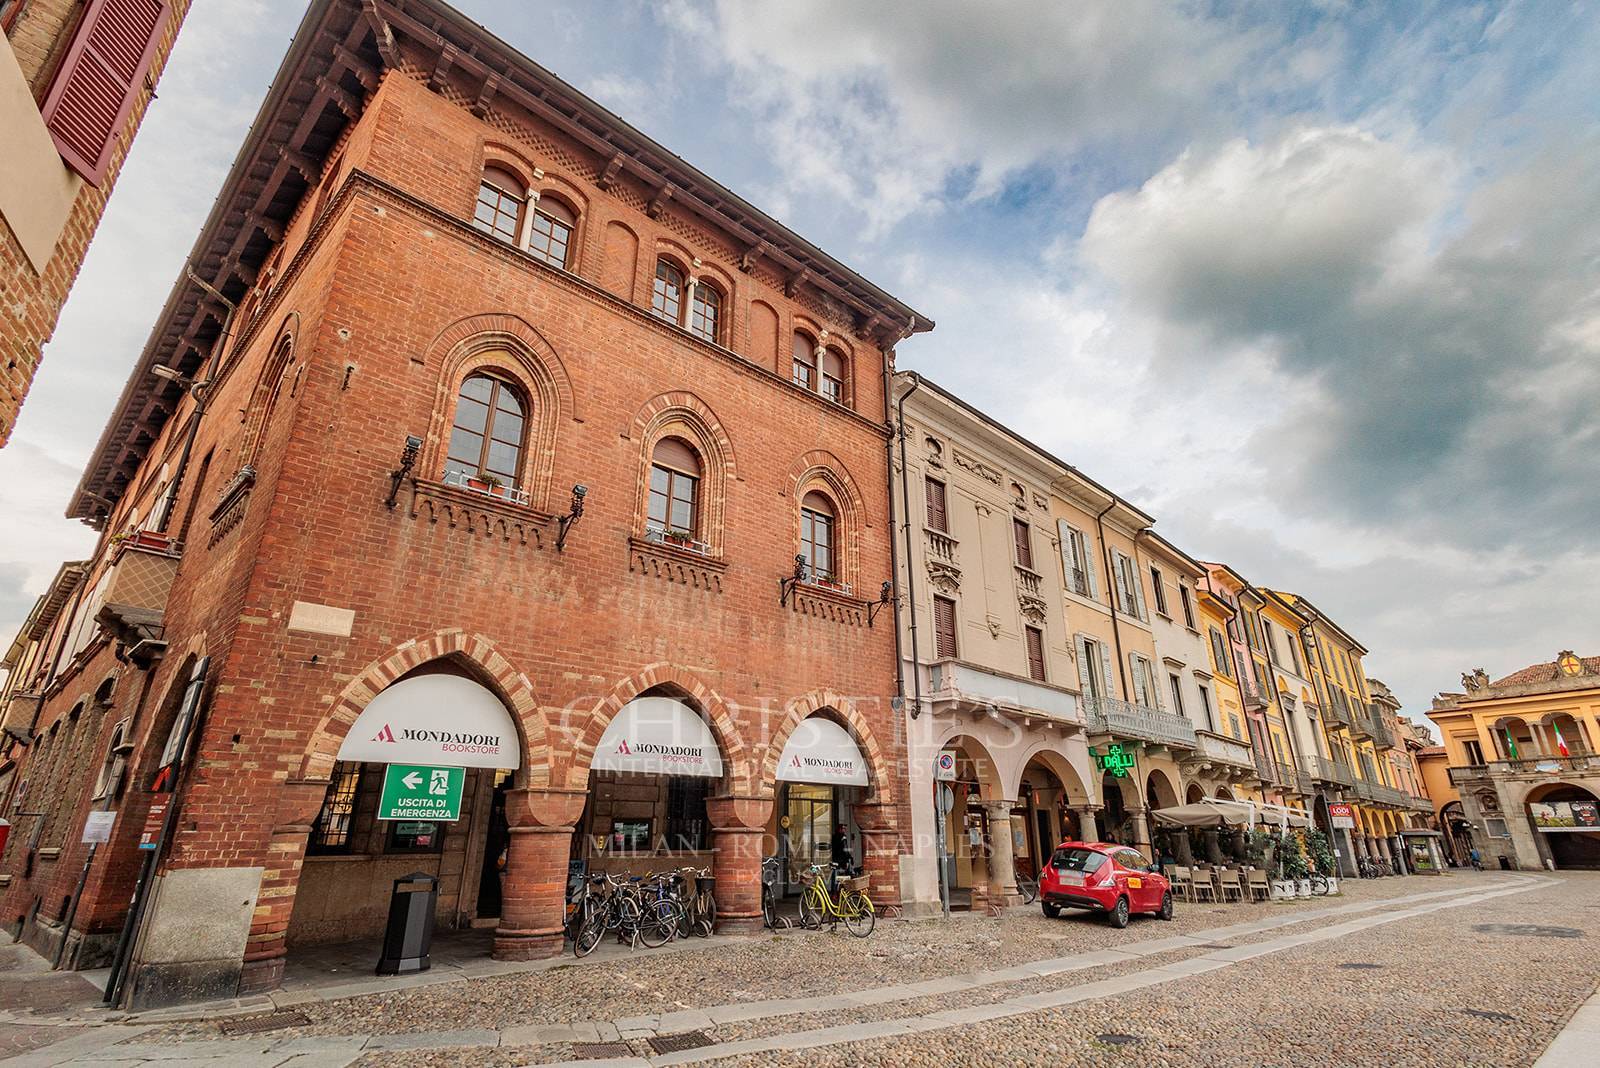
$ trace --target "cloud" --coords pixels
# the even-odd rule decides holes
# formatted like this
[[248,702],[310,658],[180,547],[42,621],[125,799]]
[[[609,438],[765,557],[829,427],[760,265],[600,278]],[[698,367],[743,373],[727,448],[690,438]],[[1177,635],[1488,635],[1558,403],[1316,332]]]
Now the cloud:
[[1137,189],[1104,197],[1095,207],[1079,247],[1083,260],[1115,288],[1128,312],[1163,324],[1167,362],[1194,361],[1225,377],[1243,361],[1263,361],[1286,383],[1310,388],[1310,397],[1280,413],[1286,448],[1273,462],[1277,477],[1307,504],[1363,525],[1401,524],[1416,534],[1474,547],[1600,546],[1600,485],[1591,476],[1600,401],[1600,309],[1594,282],[1600,249],[1600,138],[1572,140],[1457,193],[1464,166],[1442,149],[1378,137],[1357,127],[1297,127],[1262,145],[1235,140],[1209,153],[1184,153]]

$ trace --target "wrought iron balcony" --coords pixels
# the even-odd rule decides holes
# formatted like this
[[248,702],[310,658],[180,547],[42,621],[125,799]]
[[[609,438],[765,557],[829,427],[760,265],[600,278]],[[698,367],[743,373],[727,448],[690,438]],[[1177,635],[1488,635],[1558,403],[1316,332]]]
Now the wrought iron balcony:
[[1379,712],[1374,707],[1370,724],[1370,735],[1378,749],[1395,749],[1395,741],[1393,735],[1383,721]]
[[1324,712],[1325,721],[1334,725],[1347,728],[1351,726],[1351,717],[1348,703],[1343,692],[1330,684],[1327,688],[1331,698],[1328,705]]
[[1282,783],[1279,775],[1278,766],[1270,754],[1264,748],[1252,747],[1253,756],[1257,775],[1264,784],[1275,785]]
[[1087,573],[1082,569],[1073,566],[1068,573],[1068,587],[1071,592],[1079,596],[1087,598],[1092,596]]
[[1306,773],[1313,779],[1317,781],[1345,786],[1350,786],[1354,780],[1350,767],[1346,762],[1326,758],[1313,754],[1305,754],[1301,758]]
[[1375,788],[1376,784],[1358,778],[1352,783],[1352,788],[1357,797],[1363,800],[1372,801],[1377,800]]
[[671,531],[655,526],[650,526],[645,529],[644,540],[651,543],[668,545],[674,548],[704,556],[710,556],[711,548],[708,543],[695,539],[689,534],[679,531]]
[[1111,698],[1086,698],[1085,703],[1088,713],[1088,726],[1091,734],[1104,734],[1190,749],[1196,748],[1196,734],[1192,723],[1187,718],[1133,703]]
[[129,647],[145,642],[159,642],[163,632],[164,611],[181,555],[181,547],[165,535],[137,532],[116,544],[108,571],[102,580],[100,605],[95,619]]

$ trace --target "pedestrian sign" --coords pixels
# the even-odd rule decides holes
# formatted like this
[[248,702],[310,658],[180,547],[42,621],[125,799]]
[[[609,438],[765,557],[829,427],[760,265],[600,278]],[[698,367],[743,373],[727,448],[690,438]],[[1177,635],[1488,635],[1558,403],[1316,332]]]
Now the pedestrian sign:
[[459,819],[465,772],[463,768],[389,764],[386,770],[377,818],[383,820],[411,820],[454,821]]

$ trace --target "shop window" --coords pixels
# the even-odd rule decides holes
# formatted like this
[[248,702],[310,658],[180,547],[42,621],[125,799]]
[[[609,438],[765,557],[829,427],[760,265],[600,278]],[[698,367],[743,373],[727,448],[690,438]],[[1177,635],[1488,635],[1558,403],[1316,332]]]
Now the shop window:
[[530,225],[528,252],[545,263],[563,269],[567,268],[571,238],[577,219],[565,205],[547,196],[541,196],[537,202]]
[[386,822],[389,829],[385,852],[393,854],[421,854],[436,853],[441,851],[446,824],[429,821],[415,821],[398,820]]
[[526,408],[518,390],[508,382],[494,375],[480,373],[469,376],[461,385],[445,467],[446,481],[474,480],[487,483],[492,491],[498,486],[517,488],[526,431]]
[[361,765],[355,762],[340,762],[335,765],[334,773],[321,809],[312,827],[307,849],[309,854],[336,854],[350,852],[352,823],[359,786]]
[[649,852],[652,847],[652,820],[648,818],[630,818],[626,819],[613,819],[610,837],[609,850],[614,853],[626,853]]
[[714,781],[708,778],[679,776],[668,779],[666,822],[666,848],[673,851],[700,851],[708,848],[708,821],[706,801]]
[[474,226],[499,239],[514,245],[518,242],[521,222],[526,200],[526,193],[520,181],[503,169],[491,166],[484,169],[474,214]]
[[722,301],[721,295],[717,289],[705,282],[695,284],[689,324],[690,331],[705,340],[714,343],[719,343],[720,310]]
[[805,559],[807,578],[812,581],[831,582],[836,580],[835,545],[835,515],[832,503],[822,493],[810,492],[802,499],[801,516],[801,556]]
[[694,541],[698,536],[699,504],[699,490],[702,473],[700,458],[691,446],[681,438],[667,437],[658,442],[653,450],[647,513],[648,528],[670,541]]
[[674,265],[664,258],[658,259],[652,293],[652,313],[675,324],[681,324],[685,282],[683,273]]

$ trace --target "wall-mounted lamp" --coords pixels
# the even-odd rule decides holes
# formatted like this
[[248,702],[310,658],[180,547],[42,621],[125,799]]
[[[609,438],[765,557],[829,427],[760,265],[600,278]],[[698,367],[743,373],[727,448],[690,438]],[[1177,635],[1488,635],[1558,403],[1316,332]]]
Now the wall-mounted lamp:
[[570,528],[582,517],[584,508],[584,500],[588,491],[586,486],[582,484],[575,484],[572,489],[572,497],[570,510],[568,514],[559,518],[556,545],[557,551],[564,551],[564,544]]
[[798,584],[807,578],[807,566],[806,557],[797,553],[794,558],[794,569],[791,575],[780,579],[780,607],[785,606],[788,598]]
[[415,436],[407,436],[403,448],[399,468],[391,472],[391,488],[385,503],[391,511],[396,505],[399,490],[403,481],[415,465],[422,445],[422,438]]
[[892,604],[894,600],[892,583],[886,580],[881,587],[879,600],[868,606],[868,624],[871,628],[876,615],[885,605]]

